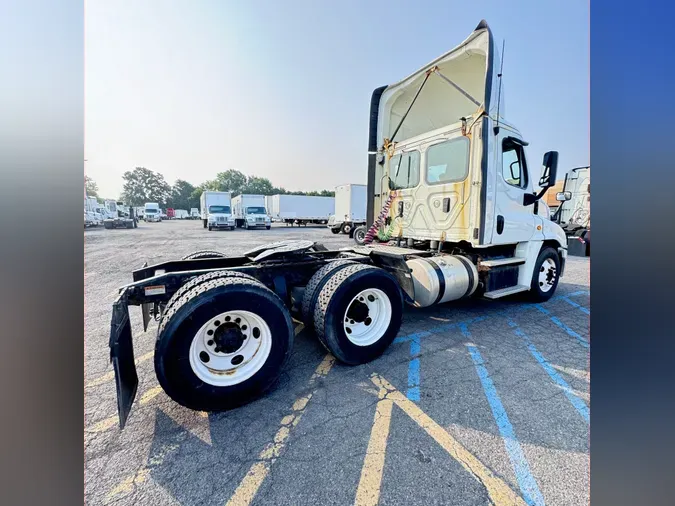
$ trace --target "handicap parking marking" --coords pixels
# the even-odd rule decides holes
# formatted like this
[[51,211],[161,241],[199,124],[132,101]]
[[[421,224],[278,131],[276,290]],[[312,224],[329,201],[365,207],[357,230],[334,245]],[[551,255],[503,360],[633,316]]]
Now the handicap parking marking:
[[[531,472],[529,464],[498,394],[480,353],[477,347],[469,342],[466,346],[473,361],[482,386],[502,438],[518,482],[521,491],[527,503],[536,506],[541,506],[545,504],[543,496]],[[466,325],[460,325],[460,329],[465,338],[471,341],[471,335]]]

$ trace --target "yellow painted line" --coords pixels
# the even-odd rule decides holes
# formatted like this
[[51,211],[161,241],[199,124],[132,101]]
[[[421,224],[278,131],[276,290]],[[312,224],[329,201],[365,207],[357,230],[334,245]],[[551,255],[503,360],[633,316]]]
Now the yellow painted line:
[[297,336],[305,327],[303,323],[300,323],[296,328],[295,326],[294,334]]
[[[105,432],[117,424],[119,419],[117,415],[114,415],[103,420],[97,423],[90,429],[85,429],[86,432],[93,433]],[[162,392],[161,386],[156,386],[144,393],[139,402],[141,405],[145,405]]]
[[[393,403],[391,399],[384,399],[380,400],[377,404],[372,430],[364,461],[354,504],[358,506],[376,506],[379,501],[380,491],[384,467],[387,443],[389,433]],[[380,389],[380,393],[386,393],[385,389]]]
[[[297,399],[292,406],[292,413],[283,417],[280,422],[280,427],[274,437],[274,441],[266,446],[259,455],[258,461],[253,464],[238,486],[233,495],[227,503],[227,506],[246,506],[250,505],[260,487],[269,473],[271,467],[280,455],[290,435],[291,429],[298,424],[310,399],[316,391],[316,388],[312,392]],[[310,378],[308,387],[312,387],[318,379],[326,376],[331,369],[335,360],[332,355],[327,354]]]
[[[95,387],[110,381],[114,380],[114,370],[105,374],[94,380],[86,385],[86,389],[87,388]],[[141,356],[135,361],[136,365],[146,361],[152,358],[154,354],[154,350]]]
[[[444,429],[386,380],[377,374],[373,374],[371,380],[379,389],[380,404],[386,400],[390,400],[400,408],[426,432],[452,457],[456,460],[476,479],[484,485],[492,502],[495,506],[504,506],[509,505],[526,506],[526,502],[520,497],[502,480],[494,475],[495,474],[464,447]],[[372,488],[362,493],[372,500],[363,504],[376,504],[379,499],[379,489]],[[381,482],[381,470],[379,480],[371,479],[371,483]]]
[[129,477],[125,479],[110,491],[106,498],[108,500],[109,500],[116,496],[123,494],[127,494],[131,492],[135,486],[139,485],[146,481],[149,476],[150,472],[148,468],[143,468],[134,475]]

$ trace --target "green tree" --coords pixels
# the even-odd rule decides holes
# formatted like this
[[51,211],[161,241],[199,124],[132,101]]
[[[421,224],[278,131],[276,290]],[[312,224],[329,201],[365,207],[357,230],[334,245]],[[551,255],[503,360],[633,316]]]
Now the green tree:
[[199,196],[197,196],[196,201],[191,197],[195,191],[195,187],[188,182],[178,178],[172,187],[170,196],[166,203],[167,207],[177,209],[183,209],[188,210],[192,207],[198,207],[199,200]]
[[240,190],[240,193],[251,194],[272,195],[274,188],[271,182],[266,178],[262,178],[254,176],[249,176],[246,181],[246,182]]
[[85,175],[85,190],[87,194],[87,196],[92,197],[98,197],[98,190],[99,190],[96,182],[91,178]]
[[158,202],[160,206],[164,207],[171,194],[171,188],[162,175],[143,167],[137,167],[132,171],[128,171],[124,173],[123,178],[124,182],[122,196],[122,200],[128,205],[137,206],[141,206],[148,202]]

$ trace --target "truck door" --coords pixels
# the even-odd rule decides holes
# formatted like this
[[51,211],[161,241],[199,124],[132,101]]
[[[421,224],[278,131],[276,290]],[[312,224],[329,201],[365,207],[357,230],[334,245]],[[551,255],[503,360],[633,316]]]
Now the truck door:
[[470,240],[472,236],[470,219],[472,186],[469,178],[471,140],[458,130],[441,136],[437,136],[395,154],[390,161],[389,173],[398,194],[391,208],[390,214],[398,226],[393,227],[394,237],[400,232],[403,237],[434,240]]
[[528,171],[524,148],[525,142],[515,137],[507,129],[502,128],[497,146],[498,154],[496,158],[495,169],[496,173],[494,230],[492,232],[492,244],[511,244],[530,240],[534,233],[536,220],[533,205],[527,206],[522,205],[525,193],[532,193],[532,183]]

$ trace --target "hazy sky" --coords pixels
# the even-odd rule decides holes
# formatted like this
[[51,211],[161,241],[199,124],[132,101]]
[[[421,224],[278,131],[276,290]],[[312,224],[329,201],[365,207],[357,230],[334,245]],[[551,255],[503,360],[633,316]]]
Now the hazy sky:
[[366,183],[369,102],[373,89],[398,81],[461,42],[483,18],[488,21],[499,49],[506,38],[504,73],[506,115],[530,143],[527,154],[532,168],[539,171],[543,152],[554,149],[560,151],[560,171],[589,163],[589,5],[587,0],[506,1],[331,1],[118,0],[86,0],[85,8],[85,172],[96,180],[103,196],[116,198],[122,189],[122,173],[140,165],[163,174],[171,185],[178,177],[196,185],[229,168],[270,179],[275,185],[298,190],[330,189],[341,183]]

